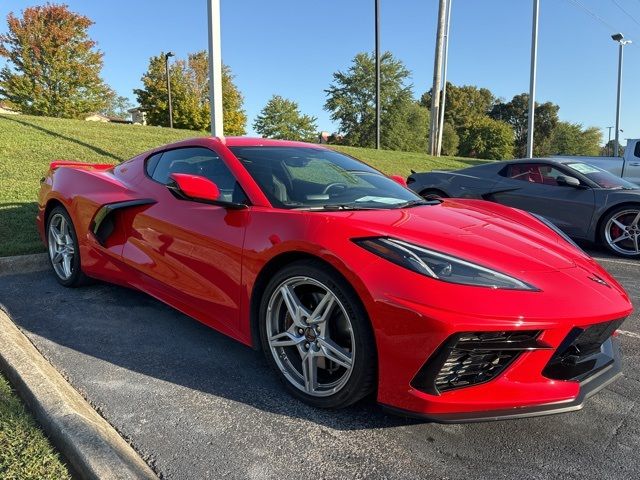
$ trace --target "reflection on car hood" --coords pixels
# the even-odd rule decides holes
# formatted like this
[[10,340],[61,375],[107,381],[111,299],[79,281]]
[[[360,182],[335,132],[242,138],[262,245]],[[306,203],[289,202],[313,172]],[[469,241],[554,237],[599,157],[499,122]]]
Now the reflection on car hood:
[[548,228],[524,212],[484,201],[448,200],[439,205],[417,207],[406,209],[345,212],[340,215],[348,217],[350,225],[363,228],[363,236],[379,235],[398,238],[475,262],[479,264],[509,272],[548,271],[572,268],[580,264],[584,266],[593,264],[587,255],[571,246]]

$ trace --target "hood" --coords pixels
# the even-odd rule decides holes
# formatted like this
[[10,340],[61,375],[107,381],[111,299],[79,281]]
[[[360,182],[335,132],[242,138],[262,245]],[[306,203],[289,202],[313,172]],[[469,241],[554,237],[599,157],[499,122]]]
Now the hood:
[[565,240],[527,213],[485,201],[448,199],[438,205],[428,205],[396,210],[367,210],[327,213],[331,217],[339,216],[347,221],[351,230],[360,230],[359,236],[386,236],[400,239],[455,256],[507,273],[558,271],[578,266],[589,267],[595,264],[585,253],[568,244]]

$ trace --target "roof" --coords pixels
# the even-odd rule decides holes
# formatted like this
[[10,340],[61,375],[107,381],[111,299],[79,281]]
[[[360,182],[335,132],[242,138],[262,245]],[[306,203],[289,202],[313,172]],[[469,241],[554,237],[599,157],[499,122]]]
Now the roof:
[[294,141],[251,137],[225,137],[222,141],[228,147],[244,146],[249,147],[259,146],[280,147],[288,147],[311,148],[325,149],[325,147],[318,144]]

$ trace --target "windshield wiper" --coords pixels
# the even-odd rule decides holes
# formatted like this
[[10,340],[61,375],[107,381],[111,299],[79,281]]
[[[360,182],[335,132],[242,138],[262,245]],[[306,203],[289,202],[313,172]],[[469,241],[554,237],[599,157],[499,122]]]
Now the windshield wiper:
[[410,200],[406,202],[399,204],[395,205],[394,208],[402,209],[403,208],[408,208],[416,206],[431,205],[437,205],[443,202],[439,199],[426,200],[424,199],[416,199],[414,200]]
[[350,204],[331,204],[323,205],[322,208],[324,210],[379,210],[381,207],[367,207],[355,204],[354,202]]

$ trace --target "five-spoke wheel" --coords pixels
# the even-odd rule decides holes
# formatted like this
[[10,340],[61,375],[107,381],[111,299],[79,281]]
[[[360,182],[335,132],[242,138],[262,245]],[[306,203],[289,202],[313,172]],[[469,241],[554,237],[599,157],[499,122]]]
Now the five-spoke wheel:
[[611,212],[603,223],[603,229],[601,233],[605,244],[612,252],[628,257],[640,257],[640,207],[622,207]]
[[267,358],[280,374],[291,391],[300,398],[315,406],[332,407],[344,406],[357,401],[372,390],[375,369],[373,340],[368,322],[360,303],[346,283],[334,273],[316,262],[298,262],[280,271],[269,283],[264,294],[261,311],[261,334]]
[[47,244],[50,262],[53,270],[59,283],[65,286],[78,286],[84,283],[88,280],[81,270],[80,264],[79,249],[75,230],[71,219],[67,211],[62,206],[57,206],[50,211],[47,220]]

